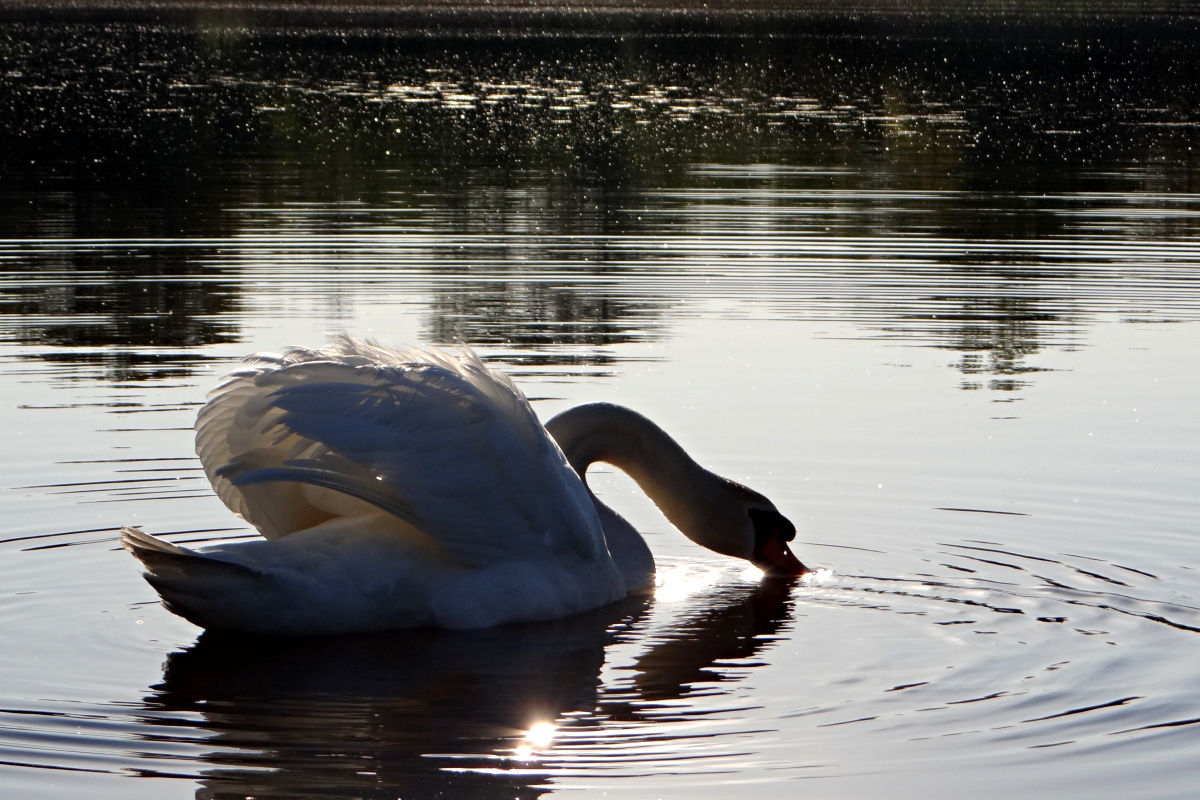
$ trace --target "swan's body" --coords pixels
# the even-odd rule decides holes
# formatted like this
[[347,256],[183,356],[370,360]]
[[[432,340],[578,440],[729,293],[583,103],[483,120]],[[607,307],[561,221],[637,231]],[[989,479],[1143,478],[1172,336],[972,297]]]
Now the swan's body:
[[664,431],[633,411],[608,404],[585,405],[565,412],[542,427],[522,393],[507,377],[488,369],[468,350],[457,358],[436,351],[388,350],[346,336],[324,351],[293,349],[283,355],[259,354],[212,392],[197,421],[197,453],[220,499],[260,531],[263,539],[190,551],[128,528],[122,542],[139,560],[168,608],[202,627],[272,634],[300,635],[422,627],[474,628],[560,617],[598,607],[652,586],[654,566],[649,549],[631,525],[593,496],[584,481],[588,464],[604,460],[627,471],[684,533],[706,547],[790,575],[807,571],[786,547],[795,530],[765,497],[699,467]]

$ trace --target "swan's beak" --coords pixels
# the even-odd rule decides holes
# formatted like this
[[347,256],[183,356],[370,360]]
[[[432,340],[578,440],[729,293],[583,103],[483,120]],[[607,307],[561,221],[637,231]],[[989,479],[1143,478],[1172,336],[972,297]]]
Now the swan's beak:
[[786,542],[779,538],[772,537],[756,550],[754,563],[769,576],[778,577],[786,577],[799,576],[811,572],[790,550]]

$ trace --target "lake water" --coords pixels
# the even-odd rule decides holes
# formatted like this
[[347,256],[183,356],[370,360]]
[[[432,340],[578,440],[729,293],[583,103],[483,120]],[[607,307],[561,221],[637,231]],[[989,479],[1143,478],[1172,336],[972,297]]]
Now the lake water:
[[[527,798],[924,797],[1189,798],[1200,778],[1200,421],[1200,43],[1194,22],[1169,17],[1027,20],[861,17],[775,20],[724,35],[707,28],[585,36],[364,28],[326,18],[240,19],[228,11],[204,16],[6,14],[0,37],[0,499],[0,794],[5,798]],[[247,352],[322,342],[342,330],[388,342],[468,343],[519,382],[544,418],[574,403],[608,399],[655,418],[709,467],[760,489],[799,525],[796,553],[820,575],[794,584],[759,584],[737,564],[689,544],[620,473],[593,473],[598,492],[646,532],[662,573],[657,596],[555,623],[472,633],[418,633],[277,642],[216,638],[167,613],[114,537],[128,523],[179,542],[207,542],[246,533],[212,494],[193,454],[190,427],[207,390]]]

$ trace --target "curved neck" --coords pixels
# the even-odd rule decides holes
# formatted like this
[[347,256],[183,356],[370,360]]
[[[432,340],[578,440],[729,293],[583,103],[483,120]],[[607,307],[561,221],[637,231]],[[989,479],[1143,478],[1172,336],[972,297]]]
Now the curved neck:
[[591,403],[563,411],[545,425],[576,472],[586,481],[587,467],[596,462],[608,463],[628,473],[673,525],[698,544],[722,552],[704,533],[704,500],[711,497],[714,482],[725,483],[723,479],[700,466],[664,431],[644,416],[624,407],[606,403]]

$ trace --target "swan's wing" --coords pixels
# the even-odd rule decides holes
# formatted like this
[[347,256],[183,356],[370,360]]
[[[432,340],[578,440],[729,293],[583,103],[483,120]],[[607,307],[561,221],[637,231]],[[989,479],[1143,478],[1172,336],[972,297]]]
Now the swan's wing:
[[435,351],[391,351],[344,336],[327,351],[292,350],[283,355],[258,355],[211,394],[197,421],[197,451],[220,498],[269,538],[278,538],[336,516],[350,516],[375,505],[428,534],[459,559],[472,564],[531,556],[595,559],[603,550],[598,519],[582,484],[515,385],[507,377],[491,371],[469,350],[457,358]]

